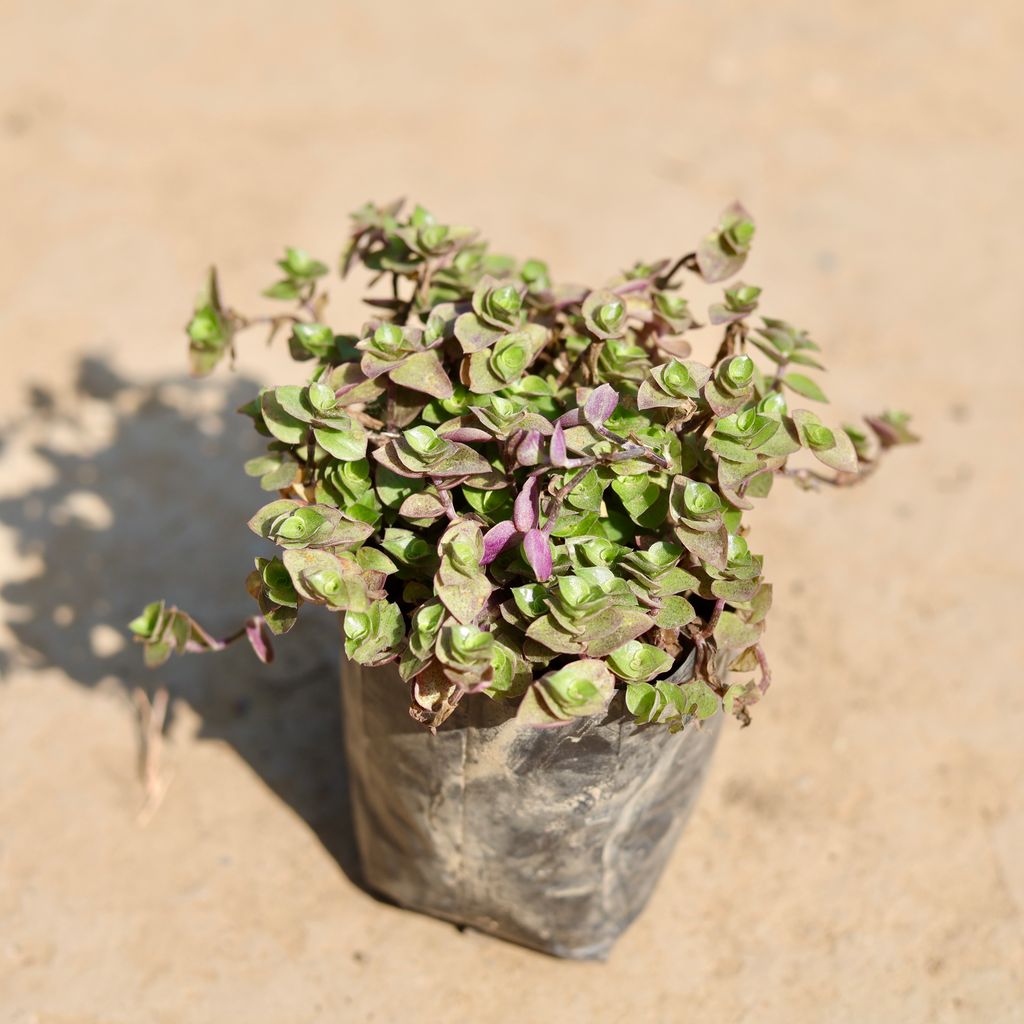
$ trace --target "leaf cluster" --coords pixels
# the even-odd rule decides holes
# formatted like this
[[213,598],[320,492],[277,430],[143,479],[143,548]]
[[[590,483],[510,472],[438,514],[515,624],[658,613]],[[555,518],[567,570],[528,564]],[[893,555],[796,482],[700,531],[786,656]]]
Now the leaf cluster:
[[[555,727],[605,710],[618,689],[635,720],[677,728],[726,708],[744,719],[771,679],[761,641],[771,597],[761,558],[750,550],[745,516],[782,475],[806,486],[845,485],[870,473],[883,450],[914,440],[903,413],[867,417],[860,427],[829,424],[801,402],[826,403],[818,343],[786,320],[759,315],[761,288],[740,282],[725,286],[706,317],[720,331],[711,360],[693,359],[691,341],[702,325],[683,284],[687,274],[711,284],[733,278],[745,266],[755,235],[754,221],[739,203],[728,207],[692,253],[632,266],[595,288],[557,283],[545,262],[495,255],[474,230],[438,221],[425,208],[367,204],[355,213],[339,266],[343,277],[360,265],[388,289],[366,299],[373,313],[354,334],[338,334],[325,318],[327,264],[289,247],[265,296],[295,304],[292,312],[250,319],[224,305],[213,273],[187,328],[194,370],[204,374],[233,350],[237,333],[263,321],[274,335],[287,328],[291,355],[313,365],[305,384],[266,388],[242,410],[267,440],[267,452],[244,467],[273,497],[249,522],[250,529],[280,549],[276,557],[259,559],[247,583],[267,631],[285,634],[305,603],[342,613],[346,655],[365,666],[395,662],[410,688],[410,714],[435,729],[465,697],[514,701],[524,723]],[[133,625],[153,663],[177,651],[218,646],[183,613],[152,604]],[[719,675],[724,665],[760,676],[727,687]]]

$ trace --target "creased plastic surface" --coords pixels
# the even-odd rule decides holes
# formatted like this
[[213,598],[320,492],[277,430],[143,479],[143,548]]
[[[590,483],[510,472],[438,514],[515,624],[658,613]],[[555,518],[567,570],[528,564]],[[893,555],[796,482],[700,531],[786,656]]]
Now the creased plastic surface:
[[562,957],[601,959],[646,904],[695,801],[719,732],[721,715],[672,735],[662,726],[639,727],[623,713],[619,694],[606,717],[595,716],[558,729],[533,729],[516,724],[509,706],[480,697],[464,701],[434,737],[408,716],[408,690],[392,666],[369,670],[345,661],[342,686],[347,749],[357,843],[367,886],[403,905]]

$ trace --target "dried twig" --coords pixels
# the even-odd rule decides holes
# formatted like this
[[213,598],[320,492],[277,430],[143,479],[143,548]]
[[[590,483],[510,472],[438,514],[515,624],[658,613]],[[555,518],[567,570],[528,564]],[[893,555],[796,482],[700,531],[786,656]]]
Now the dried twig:
[[170,779],[161,773],[161,761],[163,732],[169,700],[168,690],[162,686],[157,689],[151,702],[142,687],[136,687],[132,693],[139,717],[139,773],[144,789],[145,799],[137,817],[138,824],[144,827],[156,813],[170,784]]

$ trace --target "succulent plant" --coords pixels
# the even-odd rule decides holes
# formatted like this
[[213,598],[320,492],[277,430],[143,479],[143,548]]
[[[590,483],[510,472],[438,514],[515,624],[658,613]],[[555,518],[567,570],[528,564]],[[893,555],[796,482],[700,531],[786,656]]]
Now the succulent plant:
[[[708,311],[708,321],[722,328],[707,363],[690,357],[700,326],[678,276],[688,271],[708,282],[725,281],[743,269],[755,237],[754,219],[737,203],[727,208],[696,250],[677,259],[640,263],[597,288],[557,284],[545,262],[494,255],[472,230],[439,222],[421,206],[404,217],[399,203],[357,210],[341,261],[342,277],[359,263],[391,289],[367,300],[375,313],[355,334],[337,334],[324,321],[326,264],[292,247],[278,264],[283,276],[263,294],[296,304],[291,312],[249,319],[223,304],[213,271],[187,329],[193,370],[203,374],[234,353],[237,335],[262,322],[275,334],[287,327],[290,353],[314,365],[306,384],[267,388],[242,410],[268,440],[267,453],[244,466],[275,497],[250,519],[249,527],[281,552],[258,560],[246,584],[260,610],[236,635],[217,641],[180,610],[155,602],[131,626],[152,665],[176,651],[215,650],[244,635],[266,661],[272,634],[287,633],[304,603],[341,613],[346,656],[368,667],[395,662],[410,691],[410,714],[437,729],[465,697],[515,702],[523,723],[556,727],[606,710],[618,689],[636,721],[678,728],[727,708],[744,722],[771,680],[762,640],[772,595],[761,557],[750,551],[745,515],[781,475],[804,487],[847,486],[873,472],[883,451],[915,440],[903,412],[868,416],[860,426],[836,426],[792,402],[828,402],[810,371],[820,371],[819,347],[805,332],[780,319],[758,318],[761,288],[736,281]],[[723,667],[743,680],[727,684]]]

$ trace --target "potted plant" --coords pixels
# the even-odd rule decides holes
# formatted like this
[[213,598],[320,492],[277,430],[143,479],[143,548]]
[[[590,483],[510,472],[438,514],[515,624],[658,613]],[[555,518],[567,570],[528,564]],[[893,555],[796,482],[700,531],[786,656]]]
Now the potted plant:
[[[756,230],[748,212],[734,203],[694,250],[677,259],[635,264],[597,289],[558,284],[544,262],[493,255],[477,233],[395,205],[359,209],[341,260],[342,277],[359,264],[387,287],[366,300],[373,313],[357,334],[338,334],[326,321],[325,263],[289,247],[265,296],[290,304],[287,312],[252,318],[223,303],[214,271],[187,327],[193,370],[203,375],[235,351],[236,335],[261,323],[312,369],[306,384],[266,388],[241,410],[268,441],[266,454],[244,466],[274,496],[247,524],[279,552],[259,558],[246,584],[260,610],[235,635],[218,641],[180,609],[154,602],[130,625],[154,666],[176,651],[213,650],[246,635],[260,658],[270,660],[272,635],[286,633],[308,602],[342,613],[344,714],[358,844],[367,884],[397,902],[562,956],[602,957],[647,900],[695,797],[725,711],[746,724],[771,679],[762,639],[772,598],[760,557],[749,550],[745,515],[781,475],[804,487],[848,485],[872,472],[885,449],[913,440],[903,413],[867,417],[865,427],[828,425],[802,404],[827,400],[808,370],[821,370],[818,344],[785,320],[759,316],[760,288],[733,282],[703,316],[680,289],[687,272],[713,284],[734,277],[744,265]],[[701,318],[718,330],[702,361],[690,356]]]

